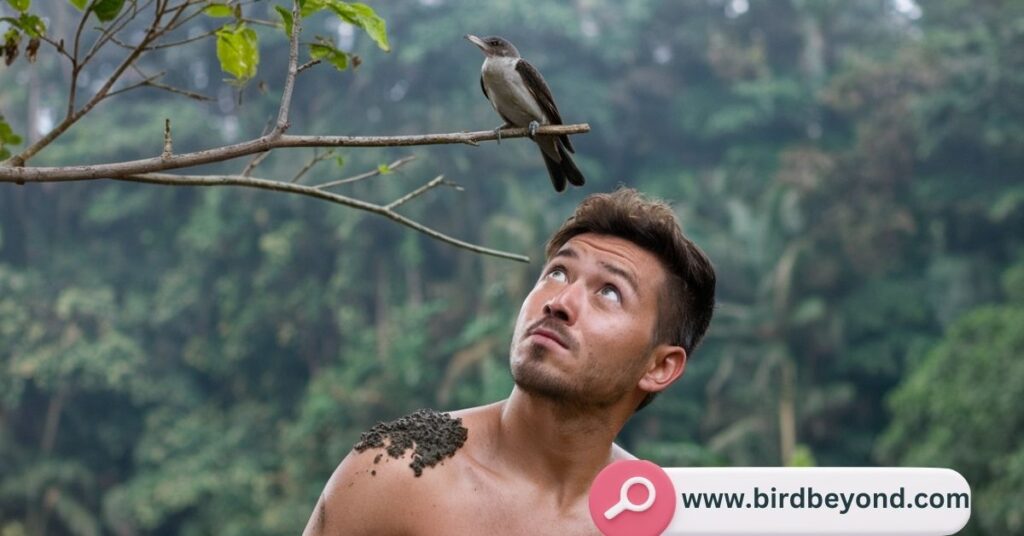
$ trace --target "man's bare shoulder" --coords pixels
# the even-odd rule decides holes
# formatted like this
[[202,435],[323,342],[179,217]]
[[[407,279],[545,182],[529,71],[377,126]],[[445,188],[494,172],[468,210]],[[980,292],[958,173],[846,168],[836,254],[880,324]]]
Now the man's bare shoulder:
[[379,423],[363,434],[359,442],[340,464],[331,477],[306,527],[305,535],[380,533],[409,533],[435,515],[438,499],[446,495],[438,492],[453,488],[463,473],[467,440],[478,425],[479,414],[474,408],[452,414],[421,410],[390,422]]

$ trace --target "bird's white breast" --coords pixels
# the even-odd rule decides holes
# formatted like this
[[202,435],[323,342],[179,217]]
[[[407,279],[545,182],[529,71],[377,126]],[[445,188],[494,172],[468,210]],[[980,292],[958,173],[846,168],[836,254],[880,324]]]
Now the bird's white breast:
[[515,66],[520,58],[498,57],[490,57],[484,60],[481,70],[481,75],[491,103],[497,112],[517,126],[527,126],[530,122],[535,120],[542,124],[546,124],[550,122],[527,88]]

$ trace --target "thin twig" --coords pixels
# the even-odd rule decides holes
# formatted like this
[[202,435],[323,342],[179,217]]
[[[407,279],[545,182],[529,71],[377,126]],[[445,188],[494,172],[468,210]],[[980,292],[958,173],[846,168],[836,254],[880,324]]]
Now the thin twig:
[[194,92],[174,87],[154,81],[147,81],[144,85],[169,92],[187,97],[194,100],[209,102],[213,102],[217,99],[204,95]]
[[[198,16],[202,15],[205,11],[205,7],[201,6],[197,10],[173,24],[170,24],[165,28],[164,35],[180,28]],[[188,2],[189,5],[197,2]],[[206,0],[199,0],[202,1]]]
[[276,125],[270,136],[276,138],[282,135],[289,127],[289,114],[294,85],[298,70],[298,44],[301,31],[301,18],[299,0],[293,0],[292,15],[292,26],[289,44],[289,54],[288,67],[283,89]]
[[182,6],[182,5],[186,6],[194,4],[198,4],[203,2],[206,0],[184,0],[183,4],[175,6],[170,9],[176,9]]
[[322,62],[322,59],[313,59],[309,61],[298,67],[297,73],[301,73],[307,69],[319,64]]
[[166,71],[162,71],[154,75],[148,76],[141,72],[138,68],[133,65],[132,69],[136,71],[142,79],[135,83],[110,92],[105,95],[104,98],[109,98],[114,96],[140,87],[145,86],[166,74]]
[[[265,160],[269,155],[271,151],[266,151],[255,155],[245,167],[241,173],[242,176],[250,176],[253,170]],[[269,117],[261,132],[261,137],[266,137],[273,127],[274,123],[274,117]]]
[[143,79],[137,83],[107,94],[104,98],[109,98],[116,94],[140,87],[146,86],[151,87],[187,97],[196,100],[210,102],[215,101],[215,99],[204,95],[157,82],[156,80],[163,77],[167,72],[163,71],[155,75],[147,76],[142,70],[133,64],[131,68]]
[[[267,136],[235,144],[195,152],[178,154],[169,159],[152,158],[104,164],[58,167],[22,167],[16,157],[0,164],[0,182],[57,182],[121,177],[188,167],[227,160],[279,148],[300,147],[396,147],[464,143],[496,140],[498,135],[492,130],[470,132],[396,136],[311,136],[283,135],[275,140]],[[556,136],[587,133],[590,129],[589,124],[582,124],[541,126],[535,134]],[[503,139],[526,137],[528,133],[526,128],[503,129],[500,134]]]
[[439,175],[424,185],[385,206],[385,210],[392,210],[431,189],[439,185],[444,179],[444,175]]
[[267,150],[258,154],[253,158],[250,161],[242,171],[241,176],[246,177],[250,176],[253,170],[260,164],[269,156],[271,151]]
[[90,13],[96,0],[91,0],[84,10],[77,26],[73,42],[72,63],[72,78],[69,90],[66,118],[71,118],[74,114],[78,76],[80,72],[79,57],[79,52],[81,36]]
[[[374,170],[350,177],[342,179],[336,180],[314,186],[321,189],[354,182],[382,174],[379,167]],[[393,171],[407,163],[415,159],[415,155],[409,155],[393,162],[387,166],[389,171]]]
[[73,57],[67,52],[63,45],[63,40],[56,42],[52,39],[45,35],[40,35],[41,40],[53,46],[56,51],[60,54],[66,57],[69,61],[73,61]]
[[163,13],[158,2],[153,22],[147,30],[144,38],[137,48],[130,53],[114,71],[103,85],[84,106],[76,111],[74,109],[75,92],[77,85],[79,64],[77,64],[78,50],[77,35],[76,40],[72,72],[72,80],[69,98],[69,114],[57,125],[46,134],[20,153],[1,163],[0,166],[22,166],[37,153],[52,142],[106,97],[111,88],[128,68],[133,65],[144,52],[145,47],[153,40],[159,38],[162,34],[158,29]]
[[148,47],[148,50],[157,50],[179,46],[191,43],[216,34],[218,29],[214,29],[207,32],[188,38],[177,41],[159,44]]
[[164,141],[164,148],[161,157],[165,159],[170,158],[173,154],[173,145],[171,131],[171,123],[170,118],[165,118]]
[[[194,42],[214,35],[218,29],[214,29],[207,32],[188,38],[176,41],[146,47],[146,51],[158,50],[180,46]],[[111,35],[110,40],[121,47],[132,51],[136,46],[125,42]]]
[[331,157],[334,153],[333,149],[329,150],[322,154],[317,154],[316,148],[314,150],[314,157],[291,179],[290,183],[296,183],[313,167],[318,163]]
[[529,262],[529,257],[473,244],[451,237],[395,212],[386,207],[307,186],[264,179],[229,175],[187,176],[162,173],[143,174],[122,176],[115,179],[125,181],[167,185],[206,186],[238,186],[292,193],[318,198],[349,207],[380,215],[418,231],[430,237],[457,247],[478,253],[523,262]]
[[[247,23],[258,25],[262,26],[274,28],[280,28],[281,24],[277,22],[265,20],[250,18],[244,18],[241,20]],[[298,19],[293,19],[293,23]]]
[[[118,15],[105,29],[101,27],[97,28],[100,32],[100,36],[94,41],[88,52],[78,65],[79,69],[84,68],[107,42],[109,40],[127,26],[138,14],[139,9],[123,9]],[[154,0],[149,0],[141,9],[145,9]],[[159,3],[155,9],[160,9]]]

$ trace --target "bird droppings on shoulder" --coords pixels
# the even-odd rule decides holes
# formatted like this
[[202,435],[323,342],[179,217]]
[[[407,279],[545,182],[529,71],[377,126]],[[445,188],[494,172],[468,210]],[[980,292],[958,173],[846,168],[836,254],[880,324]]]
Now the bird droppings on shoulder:
[[[421,477],[424,467],[433,467],[445,459],[453,456],[458,449],[462,447],[468,436],[468,430],[462,426],[462,418],[452,418],[450,414],[426,409],[422,409],[391,422],[379,422],[361,435],[360,440],[353,448],[359,453],[372,448],[384,448],[389,457],[397,459],[403,458],[408,450],[412,449],[412,461],[409,465],[416,477]],[[373,462],[377,464],[382,455],[378,453]]]

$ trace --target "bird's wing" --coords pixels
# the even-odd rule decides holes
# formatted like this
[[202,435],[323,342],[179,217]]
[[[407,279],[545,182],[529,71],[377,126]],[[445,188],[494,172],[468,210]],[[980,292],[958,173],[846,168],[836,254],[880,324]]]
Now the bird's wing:
[[485,96],[492,104],[495,110],[504,121],[506,124],[502,126],[512,126],[513,122],[503,115],[501,113],[494,104],[491,100],[488,93],[485,85],[483,75],[480,78],[480,86],[482,91]]
[[[563,124],[561,117],[549,88],[539,71],[524,59],[520,59],[516,64],[516,70],[524,80],[526,86],[547,116],[551,124],[556,125]],[[560,139],[563,144],[570,152],[574,152],[574,148],[569,140],[568,136],[559,136]]]

